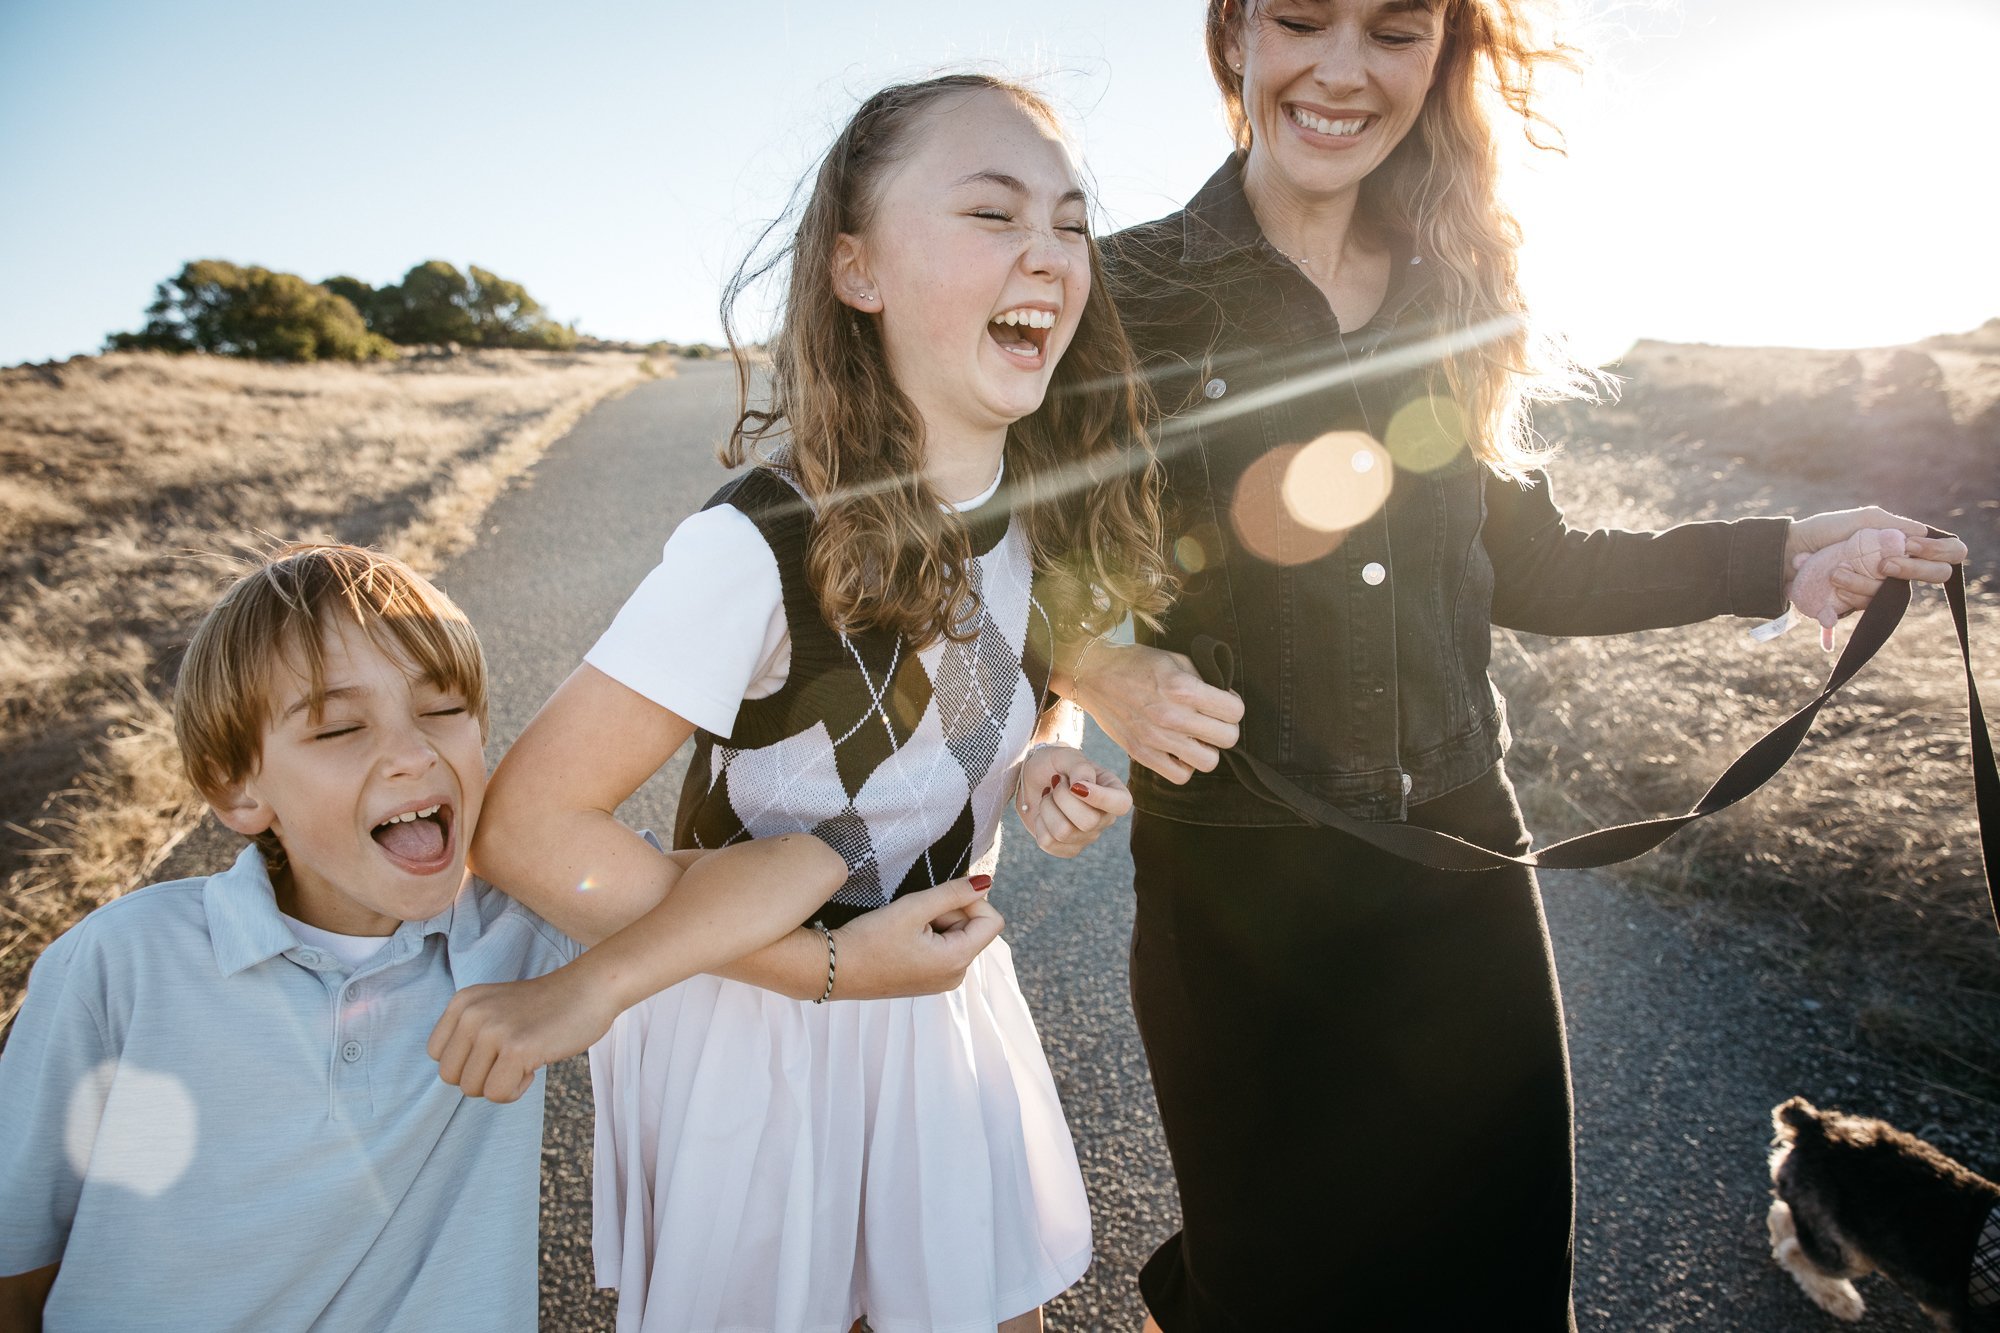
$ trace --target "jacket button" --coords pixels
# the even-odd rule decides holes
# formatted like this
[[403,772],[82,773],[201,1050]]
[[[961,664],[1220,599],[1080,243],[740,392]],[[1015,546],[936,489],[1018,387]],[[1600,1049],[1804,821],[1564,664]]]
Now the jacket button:
[[1371,586],[1379,586],[1386,580],[1387,574],[1385,566],[1378,562],[1370,562],[1364,566],[1361,575],[1363,581]]
[[1227,389],[1226,381],[1218,377],[1210,379],[1205,385],[1203,391],[1205,397],[1211,400],[1218,399],[1224,395]]
[[1412,793],[1413,789],[1413,776],[1406,772],[1401,775],[1401,786],[1402,794],[1406,797]]

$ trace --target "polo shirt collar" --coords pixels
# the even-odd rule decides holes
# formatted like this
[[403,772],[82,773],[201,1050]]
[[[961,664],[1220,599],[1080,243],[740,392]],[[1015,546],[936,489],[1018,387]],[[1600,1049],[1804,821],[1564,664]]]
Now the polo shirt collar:
[[298,941],[276,908],[274,892],[263,856],[254,844],[246,846],[227,870],[209,877],[202,892],[215,961],[223,975],[232,976],[298,946]]
[[[232,976],[300,947],[300,942],[278,910],[267,866],[255,845],[246,846],[229,869],[207,878],[203,894],[211,942],[217,965],[223,976]],[[455,942],[463,935],[467,943],[478,938],[484,925],[471,903],[471,877],[451,904],[442,912],[422,922],[403,922],[393,938],[413,936],[419,940],[433,934],[445,934]]]

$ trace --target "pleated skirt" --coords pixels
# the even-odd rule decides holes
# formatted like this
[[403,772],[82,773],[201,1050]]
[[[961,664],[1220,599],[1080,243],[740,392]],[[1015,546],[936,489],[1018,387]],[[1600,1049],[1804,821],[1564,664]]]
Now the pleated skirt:
[[[1183,1229],[1162,1245],[1140,1275],[1147,1304],[1166,1333],[1332,1329],[1381,1331],[1492,1328],[1548,1333],[1571,1329],[1573,1169],[1570,1091],[1561,1006],[1536,881],[1526,869],[1468,874],[1415,868],[1330,829],[1201,827],[1140,814],[1133,828],[1137,905],[1132,961],[1133,997],[1183,1205]],[[1496,769],[1478,782],[1411,810],[1411,820],[1510,852],[1528,841],[1505,773]]]
[[811,1004],[717,977],[695,977],[626,1012],[591,1053],[596,1122],[593,1242],[598,1284],[618,1290],[620,1333],[843,1333],[863,1314],[877,1333],[980,1333],[1053,1297],[1080,1278],[1090,1259],[1090,1217],[1071,1137],[1006,944],[997,940],[976,960],[959,989],[937,996]]

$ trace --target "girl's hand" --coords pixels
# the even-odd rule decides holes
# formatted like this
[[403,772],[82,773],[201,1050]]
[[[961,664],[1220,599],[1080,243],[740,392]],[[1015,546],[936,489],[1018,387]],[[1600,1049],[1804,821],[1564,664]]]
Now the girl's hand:
[[886,998],[941,993],[957,988],[975,957],[1000,933],[1005,921],[985,897],[992,877],[983,875],[951,881],[904,895],[833,930],[839,952],[834,999]]
[[589,955],[539,978],[466,987],[453,997],[430,1037],[426,1050],[439,1064],[441,1080],[459,1086],[464,1095],[502,1103],[514,1102],[529,1089],[539,1068],[584,1051],[607,1032],[618,1012],[604,998],[603,988],[593,985],[577,968]]
[[1822,647],[1831,652],[1835,646],[1834,628],[1840,618],[1866,607],[1886,578],[1941,584],[1949,580],[1954,566],[1967,558],[1965,543],[1954,537],[1928,538],[1925,525],[1875,508],[1826,513],[1793,522],[1787,545],[1788,575],[1787,599],[1799,612],[1822,626]]
[[1118,817],[1132,810],[1131,795],[1116,774],[1101,768],[1076,748],[1051,743],[1036,748],[1023,760],[1017,781],[1016,804],[1026,828],[1045,852],[1065,859],[1076,856],[1095,841]]

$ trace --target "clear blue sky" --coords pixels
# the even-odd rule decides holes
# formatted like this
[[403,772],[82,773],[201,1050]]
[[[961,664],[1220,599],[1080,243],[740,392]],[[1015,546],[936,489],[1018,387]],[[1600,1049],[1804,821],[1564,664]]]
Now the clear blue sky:
[[[1078,127],[1112,227],[1166,212],[1200,184],[1227,147],[1199,47],[1199,0],[1085,0],[1034,8],[928,0],[772,1],[760,5],[347,0],[335,6],[211,0],[0,0],[0,365],[97,349],[107,331],[138,326],[154,284],[193,257],[220,257],[322,277],[344,272],[381,284],[428,257],[482,265],[523,282],[561,318],[608,337],[714,339],[719,284],[858,97],[887,80],[967,62],[1047,79]],[[1549,302],[1599,346],[1634,337],[1856,346],[1971,326],[2000,312],[2000,154],[1985,93],[2000,31],[1995,0],[1592,0],[1600,63],[1570,99],[1571,162],[1526,180],[1532,269]]]

